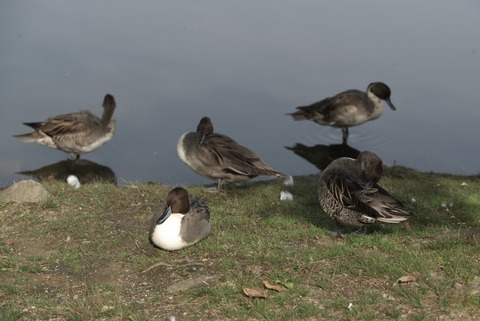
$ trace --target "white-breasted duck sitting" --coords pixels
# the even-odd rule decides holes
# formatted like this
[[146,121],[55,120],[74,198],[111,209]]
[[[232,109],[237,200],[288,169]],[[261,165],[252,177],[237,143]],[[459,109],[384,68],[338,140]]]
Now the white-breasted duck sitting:
[[211,233],[210,213],[208,205],[203,201],[195,199],[190,200],[187,190],[181,187],[174,187],[168,194],[165,205],[161,210],[157,210],[154,214],[151,221],[149,233],[149,240],[151,244],[162,249],[170,251],[180,250],[185,247],[190,246],[207,237]]

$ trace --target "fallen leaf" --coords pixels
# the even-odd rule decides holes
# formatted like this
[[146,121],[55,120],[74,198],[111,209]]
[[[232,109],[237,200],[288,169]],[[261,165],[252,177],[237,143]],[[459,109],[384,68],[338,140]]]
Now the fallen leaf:
[[249,288],[243,288],[243,292],[247,297],[256,298],[266,298],[267,296],[265,292],[265,291],[262,290],[257,288],[253,289]]
[[266,286],[264,287],[270,290],[274,290],[278,292],[283,292],[287,290],[285,286],[281,285],[273,285],[271,284],[267,281],[263,281],[263,285]]
[[393,286],[395,286],[399,284],[401,284],[415,282],[417,281],[417,277],[412,275],[410,276],[403,276],[396,280]]

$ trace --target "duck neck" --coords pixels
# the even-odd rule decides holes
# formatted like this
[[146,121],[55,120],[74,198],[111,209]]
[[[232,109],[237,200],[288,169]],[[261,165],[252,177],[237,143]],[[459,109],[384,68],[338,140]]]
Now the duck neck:
[[101,120],[102,126],[107,127],[110,122],[112,118],[115,108],[114,106],[108,106],[104,108],[104,111]]

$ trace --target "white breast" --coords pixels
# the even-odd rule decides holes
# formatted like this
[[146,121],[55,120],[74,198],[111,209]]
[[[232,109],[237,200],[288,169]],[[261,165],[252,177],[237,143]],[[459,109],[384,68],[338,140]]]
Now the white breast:
[[178,250],[183,248],[189,245],[189,244],[183,241],[179,235],[180,231],[181,221],[184,215],[175,213],[170,215],[170,217],[166,221],[161,224],[156,226],[152,234],[151,238],[154,244],[163,249],[170,251]]
[[183,141],[188,132],[185,132],[180,138],[177,144],[177,152],[179,157],[184,163],[188,164],[188,162],[187,157],[185,153],[185,149]]
[[372,120],[380,117],[383,112],[384,108],[383,107],[383,103],[381,99],[369,91],[367,94],[369,98],[373,103],[374,105],[374,109],[372,113],[369,118],[369,120]]
[[113,136],[113,132],[110,132],[106,134],[93,141],[93,142],[87,145],[83,146],[79,146],[79,150],[82,152],[87,153],[85,152],[90,152],[98,148],[110,140]]

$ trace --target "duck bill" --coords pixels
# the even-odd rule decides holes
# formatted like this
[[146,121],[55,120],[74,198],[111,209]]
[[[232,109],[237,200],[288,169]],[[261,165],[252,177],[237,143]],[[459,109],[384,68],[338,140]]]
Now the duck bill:
[[396,109],[396,108],[391,101],[390,98],[388,98],[385,100],[388,105],[391,109],[395,111]]
[[168,207],[166,207],[162,214],[159,216],[156,222],[157,225],[162,223],[165,222],[172,213],[171,208],[169,205]]

